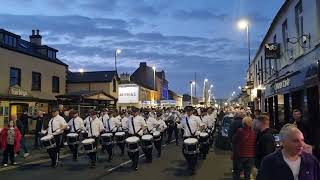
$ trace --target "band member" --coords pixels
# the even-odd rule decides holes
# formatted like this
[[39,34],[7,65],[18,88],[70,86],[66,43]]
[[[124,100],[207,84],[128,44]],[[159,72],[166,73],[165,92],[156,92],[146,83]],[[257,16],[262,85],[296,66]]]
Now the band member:
[[[128,128],[127,126],[129,136],[135,136],[140,137],[142,136],[144,131],[147,127],[147,125],[144,120],[144,118],[139,115],[140,113],[139,109],[135,107],[133,107],[131,108],[132,116],[129,117],[128,124]],[[129,152],[128,150],[128,154],[130,158],[132,161],[132,169],[136,171],[137,169],[139,157],[139,151],[135,152]]]
[[160,140],[154,140],[154,145],[157,151],[158,151],[157,156],[160,157],[161,157],[162,147],[162,141],[164,133],[167,128],[167,126],[163,119],[162,118],[162,114],[163,113],[159,112],[157,114],[157,124],[160,126],[157,126],[156,131],[160,132]]
[[176,112],[174,108],[168,110],[169,112],[168,116],[167,117],[166,121],[168,128],[168,136],[167,143],[170,143],[172,138],[172,133],[174,132],[175,135],[176,145],[179,145],[179,130],[177,126],[179,122],[179,116],[177,110]]
[[[112,112],[112,117],[106,120],[105,121],[104,126],[106,134],[107,133],[111,133],[113,134],[112,138],[112,142],[115,134],[115,133],[120,125],[120,120],[119,120],[117,111],[116,110]],[[110,161],[112,160],[113,150],[113,143],[106,145],[102,145],[104,150],[105,149],[106,149],[108,153],[109,157],[108,156],[108,161]]]
[[[91,111],[90,116],[85,124],[86,124],[86,129],[88,133],[88,137],[91,138],[95,139],[95,142],[97,148],[100,132],[101,134],[104,130],[104,127],[102,121],[98,119],[97,114],[97,112],[93,111]],[[89,156],[91,164],[91,167],[94,168],[96,163],[97,157],[97,152],[95,151],[96,152],[91,152],[87,154]]]
[[[191,106],[186,106],[185,109],[187,116],[182,119],[181,122],[180,126],[184,129],[184,136],[183,134],[184,139],[191,138],[197,138],[197,137],[200,133],[201,130],[204,126],[201,121],[200,118],[194,115],[193,116],[194,110],[195,109]],[[194,172],[197,161],[197,154],[189,154],[185,153],[185,144],[184,144],[182,149],[184,156],[186,159],[188,163],[188,168],[192,173]]]
[[61,144],[62,140],[62,136],[64,131],[67,127],[67,124],[64,118],[59,115],[59,109],[57,108],[53,108],[52,111],[52,117],[50,121],[49,122],[47,131],[49,135],[53,135],[56,142],[56,147],[48,149],[47,150],[48,153],[51,159],[51,165],[52,167],[56,167],[58,166],[60,151]]
[[[125,112],[121,111],[119,116],[121,120],[120,121],[120,126],[118,128],[118,132],[125,132],[126,135],[128,132],[128,128],[127,130],[128,124],[128,118],[124,115],[126,115]],[[117,144],[121,151],[121,156],[125,155],[124,154],[125,143],[123,142],[117,142]]]
[[101,114],[100,119],[101,120],[104,125],[109,118],[108,111],[107,109],[103,109]]
[[[202,159],[206,159],[206,157],[209,151],[209,141],[211,133],[212,125],[213,127],[212,122],[207,114],[207,109],[203,108],[199,111],[201,111],[201,113],[199,117],[203,125],[203,132],[202,134],[206,135],[204,136],[203,137],[200,133],[200,140],[204,142],[200,142],[200,157],[201,155]],[[203,141],[206,140],[208,141]],[[207,137],[205,136],[207,135]]]
[[[150,117],[150,111],[147,109],[145,109],[144,112],[144,119],[147,125],[147,127],[144,132],[144,134],[150,134],[152,135],[156,130],[156,128],[160,125],[156,122],[158,121],[152,117]],[[142,149],[146,157],[146,162],[151,163],[152,161],[152,153],[153,147],[143,147]]]
[[[72,118],[68,123],[68,125],[70,133],[77,133],[79,138],[80,133],[85,130],[84,122],[82,118],[79,117],[79,114],[77,110],[71,110],[69,114]],[[68,144],[69,147],[73,155],[73,159],[74,161],[78,160],[78,152],[79,144],[77,143],[73,144]]]

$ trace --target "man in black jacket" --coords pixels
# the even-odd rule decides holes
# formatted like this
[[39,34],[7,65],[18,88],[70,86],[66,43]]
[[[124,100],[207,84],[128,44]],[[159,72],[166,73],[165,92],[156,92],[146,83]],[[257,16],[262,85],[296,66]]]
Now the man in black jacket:
[[32,120],[36,120],[35,138],[34,141],[34,148],[37,149],[39,148],[39,145],[41,145],[40,141],[41,135],[41,131],[44,129],[43,126],[45,118],[44,116],[44,112],[40,111],[38,111],[38,113],[36,117],[30,117]]
[[275,140],[273,134],[274,130],[270,128],[269,127],[270,121],[268,116],[264,115],[259,115],[261,116],[257,116],[257,127],[259,132],[257,134],[256,142],[256,146],[255,165],[257,169],[259,169],[263,158],[269,154],[273,153],[275,151],[276,147]]

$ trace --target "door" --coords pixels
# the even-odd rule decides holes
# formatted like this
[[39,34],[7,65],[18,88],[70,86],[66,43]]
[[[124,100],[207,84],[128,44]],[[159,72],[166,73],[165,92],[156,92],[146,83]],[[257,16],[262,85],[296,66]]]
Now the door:
[[28,104],[22,103],[20,104],[10,104],[10,115],[13,116],[11,115],[16,115],[18,119],[19,117],[20,119],[20,117],[23,113],[24,110],[27,110],[28,112]]

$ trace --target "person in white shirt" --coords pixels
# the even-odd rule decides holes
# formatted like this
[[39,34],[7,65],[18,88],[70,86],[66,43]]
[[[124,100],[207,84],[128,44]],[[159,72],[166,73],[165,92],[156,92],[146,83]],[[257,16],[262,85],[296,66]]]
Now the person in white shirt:
[[172,108],[167,111],[169,112],[165,121],[166,121],[168,128],[168,137],[167,142],[168,144],[171,142],[173,131],[175,135],[176,146],[177,145],[178,147],[179,143],[179,130],[177,126],[179,122],[180,121],[178,112],[173,108]]
[[[147,127],[147,125],[145,121],[144,122],[144,118],[139,115],[140,113],[139,109],[135,107],[132,107],[131,109],[132,115],[133,116],[129,117],[128,124],[128,128],[127,126],[129,136],[135,136],[140,137],[142,136],[144,131]],[[138,162],[139,158],[139,151],[135,152],[129,152],[128,150],[128,154],[130,158],[132,161],[132,166],[133,170],[137,171]]]
[[55,167],[54,168],[58,166],[60,151],[60,147],[62,139],[62,135],[64,131],[67,127],[67,124],[64,118],[59,115],[59,109],[57,108],[53,108],[52,111],[52,117],[48,125],[49,125],[47,130],[48,134],[49,135],[53,135],[56,142],[56,147],[48,149],[47,150],[48,153],[51,159],[51,167]]
[[[79,136],[80,132],[84,130],[85,130],[84,122],[82,118],[79,117],[78,112],[77,110],[71,110],[69,114],[72,119],[68,122],[68,126],[70,133],[77,133],[79,138]],[[68,144],[69,147],[73,155],[73,159],[75,162],[78,158],[78,152],[79,144],[77,143],[75,144]]]
[[108,110],[107,109],[103,109],[101,114],[100,119],[105,126],[106,121],[109,119]]
[[166,129],[167,129],[167,125],[166,124],[162,118],[162,114],[163,113],[159,112],[157,114],[157,122],[158,126],[156,127],[156,131],[160,132],[160,140],[156,141],[154,141],[154,145],[158,153],[157,156],[160,157],[161,157],[162,147],[162,143],[163,135]]
[[[144,115],[144,119],[147,125],[147,127],[144,132],[144,134],[153,134],[154,131],[155,133],[157,126],[158,128],[159,124],[157,124],[157,120],[150,116],[150,111],[147,109],[145,109],[143,115]],[[152,153],[153,147],[149,148],[151,147],[145,148],[143,147],[142,149],[146,157],[146,161],[147,163],[151,163],[152,161]]]
[[[90,116],[91,117],[88,117],[86,122],[85,123],[86,125],[86,129],[88,133],[88,137],[90,138],[95,139],[95,143],[96,147],[97,147],[100,134],[104,131],[104,127],[102,121],[98,119],[96,111],[91,111]],[[97,157],[97,152],[91,152],[87,154],[89,156],[91,163],[91,167],[94,168],[95,166],[96,161]]]

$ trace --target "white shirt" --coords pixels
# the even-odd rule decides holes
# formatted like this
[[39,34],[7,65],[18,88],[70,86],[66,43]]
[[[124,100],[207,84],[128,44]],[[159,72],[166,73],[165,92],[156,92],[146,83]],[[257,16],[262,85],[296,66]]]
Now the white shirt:
[[86,124],[86,128],[88,133],[88,137],[98,137],[100,134],[104,129],[104,127],[102,121],[97,118],[96,117],[93,121],[91,117],[89,117],[86,123],[84,124]]
[[[192,115],[190,116],[188,116],[182,119],[181,118],[181,122],[179,126],[184,129],[184,137],[188,137],[197,135],[200,131],[201,126],[203,126],[203,123],[201,121],[199,117]],[[189,128],[187,124],[189,124],[190,128],[189,130]]]
[[120,121],[118,117],[113,117],[109,118],[109,119],[105,121],[104,126],[106,131],[109,132],[115,132],[117,131],[117,127],[121,126],[120,125]]
[[301,157],[299,156],[297,160],[293,161],[292,161],[288,159],[283,155],[284,160],[288,165],[292,172],[294,177],[294,180],[299,180],[299,174],[301,161]]
[[159,126],[156,124],[158,124],[157,120],[152,117],[147,118],[149,119],[144,119],[147,125],[147,129],[146,134],[149,134],[149,132],[151,133],[155,131],[156,131],[156,127]]
[[213,126],[213,123],[210,118],[209,115],[204,115],[206,116],[200,117],[200,119],[205,126],[205,129],[209,128],[210,130]]
[[[135,117],[132,117],[134,116],[129,117],[128,124],[127,122],[128,127],[127,130],[128,128],[128,133],[132,135],[137,134],[139,134],[141,136],[143,135],[143,131],[147,126],[146,121],[145,123],[144,118],[139,115]],[[134,125],[134,129],[133,127]]]
[[107,114],[104,115],[99,118],[102,122],[104,125],[105,123],[109,118],[109,115]]
[[162,118],[158,118],[157,123],[158,124],[160,125],[156,128],[156,131],[163,132],[166,128],[167,130],[167,125],[166,124],[163,120]]
[[85,129],[84,124],[84,123],[83,119],[78,116],[76,118],[72,118],[68,123],[69,129],[70,127],[70,131],[71,133],[75,133],[79,130],[83,130]]
[[210,114],[207,115],[211,122],[213,126],[211,127],[214,127],[216,119],[216,114],[214,113]]
[[127,127],[128,129],[128,116],[127,118],[126,116],[122,118],[120,122],[121,122],[121,128],[117,129],[120,131],[128,131]]
[[58,115],[54,117],[49,121],[48,132],[48,134],[56,135],[64,133],[63,132],[63,130],[60,130],[68,125],[67,124],[64,118],[59,115]]

